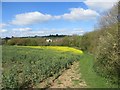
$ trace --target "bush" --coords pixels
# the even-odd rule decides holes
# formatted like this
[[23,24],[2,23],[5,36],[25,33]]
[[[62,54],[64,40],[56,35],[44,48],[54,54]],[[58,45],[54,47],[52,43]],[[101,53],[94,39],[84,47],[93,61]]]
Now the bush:
[[99,45],[97,46],[96,59],[97,60],[95,64],[95,67],[97,72],[102,74],[104,76],[108,78],[112,79],[112,81],[117,82],[116,80],[118,80],[118,70],[120,73],[120,65],[118,55],[118,30],[117,25],[109,30],[113,32],[110,32],[108,31],[103,34],[107,34],[105,36],[101,36],[99,39]]
[[120,75],[120,63],[119,63],[120,61],[118,53],[119,53],[119,49],[118,40],[120,40],[120,38],[118,32],[118,26],[117,17],[118,13],[117,9],[117,5],[115,6],[108,12],[103,16],[100,18],[99,23],[99,29],[102,33],[101,32],[98,42],[99,40],[98,46],[96,48],[96,53],[95,51],[96,59],[96,63],[94,65],[95,71],[106,78],[109,78],[109,82],[110,80],[113,84],[114,83],[118,84],[119,83]]

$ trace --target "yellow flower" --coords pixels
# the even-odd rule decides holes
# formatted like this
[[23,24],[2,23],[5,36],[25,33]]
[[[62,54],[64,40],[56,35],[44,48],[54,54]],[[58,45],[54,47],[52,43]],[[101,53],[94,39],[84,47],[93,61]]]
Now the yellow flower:
[[83,54],[83,51],[70,47],[64,46],[22,46],[25,47],[35,48],[48,49],[55,50],[63,52],[71,52],[75,54]]

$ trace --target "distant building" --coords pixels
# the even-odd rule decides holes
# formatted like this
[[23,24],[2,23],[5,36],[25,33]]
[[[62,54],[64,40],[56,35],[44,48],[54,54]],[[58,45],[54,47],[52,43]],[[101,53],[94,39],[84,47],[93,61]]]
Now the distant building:
[[46,39],[46,42],[53,42],[52,39]]

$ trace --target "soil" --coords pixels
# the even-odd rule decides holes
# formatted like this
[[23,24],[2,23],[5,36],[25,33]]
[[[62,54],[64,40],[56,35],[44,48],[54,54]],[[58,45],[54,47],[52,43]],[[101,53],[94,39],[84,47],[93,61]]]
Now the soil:
[[68,69],[62,73],[62,75],[57,78],[52,84],[50,88],[86,88],[87,86],[85,82],[81,77],[79,66],[79,62],[74,62],[72,66]]
[[41,83],[37,86],[34,87],[38,88],[40,88],[38,87],[43,88],[49,89],[52,88],[87,88],[87,84],[86,83],[81,77],[80,68],[79,67],[80,63],[79,62],[75,62],[69,67],[70,68],[65,70],[61,73],[63,74],[58,75],[60,76],[56,78],[55,77],[51,77],[47,79]]

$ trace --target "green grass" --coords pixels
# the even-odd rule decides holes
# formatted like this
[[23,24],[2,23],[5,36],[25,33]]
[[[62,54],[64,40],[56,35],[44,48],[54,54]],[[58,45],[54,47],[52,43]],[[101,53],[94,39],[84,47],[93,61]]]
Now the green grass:
[[88,86],[88,88],[109,88],[116,87],[114,86],[110,83],[108,83],[106,79],[98,75],[93,69],[93,65],[95,60],[93,56],[88,54],[84,54],[80,60],[80,73],[82,74],[82,78],[84,79]]

